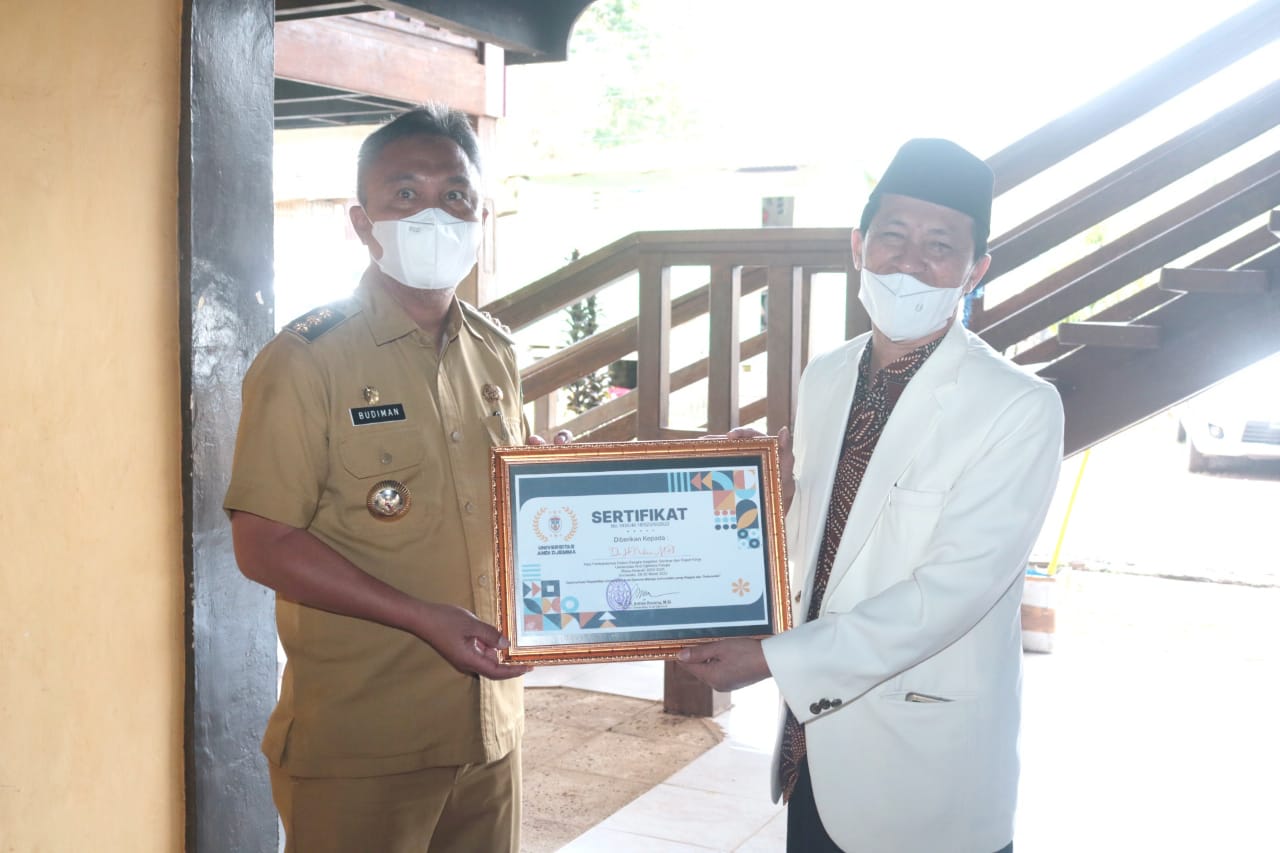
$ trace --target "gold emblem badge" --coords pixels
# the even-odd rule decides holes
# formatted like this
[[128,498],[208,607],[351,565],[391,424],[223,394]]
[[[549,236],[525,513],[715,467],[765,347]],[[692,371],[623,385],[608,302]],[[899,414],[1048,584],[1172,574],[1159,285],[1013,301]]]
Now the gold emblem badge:
[[384,521],[396,520],[406,514],[411,504],[411,494],[407,487],[401,482],[394,480],[383,480],[374,485],[368,494],[366,503],[369,511],[375,518]]
[[365,386],[363,390],[363,397],[368,404],[375,405],[380,401],[380,393],[374,386]]
[[493,384],[487,383],[482,386],[481,392],[482,397],[487,403],[496,404],[503,400],[504,394],[501,388]]

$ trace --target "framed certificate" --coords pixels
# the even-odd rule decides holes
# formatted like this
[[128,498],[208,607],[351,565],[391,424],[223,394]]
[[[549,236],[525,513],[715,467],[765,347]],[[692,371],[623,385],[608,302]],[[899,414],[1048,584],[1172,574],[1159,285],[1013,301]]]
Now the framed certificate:
[[512,645],[499,656],[514,663],[551,664],[670,658],[685,645],[733,637],[767,637],[789,628],[791,618],[776,438],[720,439],[494,448],[492,459],[492,497],[499,626]]

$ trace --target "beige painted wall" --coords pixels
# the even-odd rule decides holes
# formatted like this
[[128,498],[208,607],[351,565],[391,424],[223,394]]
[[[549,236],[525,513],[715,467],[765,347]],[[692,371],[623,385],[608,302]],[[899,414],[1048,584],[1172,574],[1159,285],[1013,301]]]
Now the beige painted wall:
[[183,656],[176,216],[181,6],[177,0],[120,0],[110,3],[46,0],[40,3],[5,3],[0,39],[0,476],[0,853],[181,851],[183,833],[182,714]]

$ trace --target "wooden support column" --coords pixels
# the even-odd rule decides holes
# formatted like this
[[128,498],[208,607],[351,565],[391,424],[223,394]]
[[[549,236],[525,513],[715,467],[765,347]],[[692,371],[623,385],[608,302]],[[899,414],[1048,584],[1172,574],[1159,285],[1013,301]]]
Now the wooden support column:
[[739,308],[741,289],[741,268],[721,264],[712,266],[709,293],[709,355],[707,423],[710,434],[723,434],[739,425],[739,367],[740,363]]
[[634,393],[638,394],[637,438],[641,440],[657,440],[667,423],[670,385],[669,352],[671,321],[670,275],[662,256],[657,254],[643,254],[639,263],[638,342],[637,388]]
[[[483,238],[479,259],[475,268],[458,288],[458,296],[476,306],[488,304],[496,295],[498,242],[501,235],[495,200],[489,193],[494,183],[493,177],[501,173],[501,164],[496,163],[498,148],[498,119],[490,115],[481,115],[474,118],[480,151],[480,159],[484,174],[489,178],[482,182],[485,193],[481,200],[483,212]],[[487,57],[495,52],[500,56],[502,50],[483,45]],[[490,63],[486,61],[486,75],[490,74],[489,67]]]
[[768,271],[767,350],[768,369],[767,386],[767,433],[776,434],[781,427],[793,425],[800,372],[802,270],[797,267],[770,267]]
[[[183,4],[182,103],[179,155],[178,235],[180,266],[176,289],[181,379],[183,560],[186,583],[185,615],[186,651],[184,726],[186,853],[276,853],[278,822],[259,739],[277,695],[276,639],[271,590],[245,580],[236,566],[228,521],[221,508],[230,476],[243,374],[260,348],[273,335],[272,304],[273,4],[267,0],[188,0]],[[126,770],[116,784],[129,784]]]

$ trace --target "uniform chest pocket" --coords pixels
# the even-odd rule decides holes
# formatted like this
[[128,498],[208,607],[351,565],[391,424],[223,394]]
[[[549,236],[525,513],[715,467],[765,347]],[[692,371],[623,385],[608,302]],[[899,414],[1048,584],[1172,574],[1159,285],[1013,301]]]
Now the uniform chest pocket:
[[484,418],[487,431],[490,437],[492,446],[501,447],[517,445],[522,443],[523,434],[520,422],[507,417],[501,411]]
[[377,477],[421,465],[424,457],[423,437],[417,429],[399,429],[352,435],[343,439],[339,446],[339,455],[345,469],[353,476],[361,479]]

